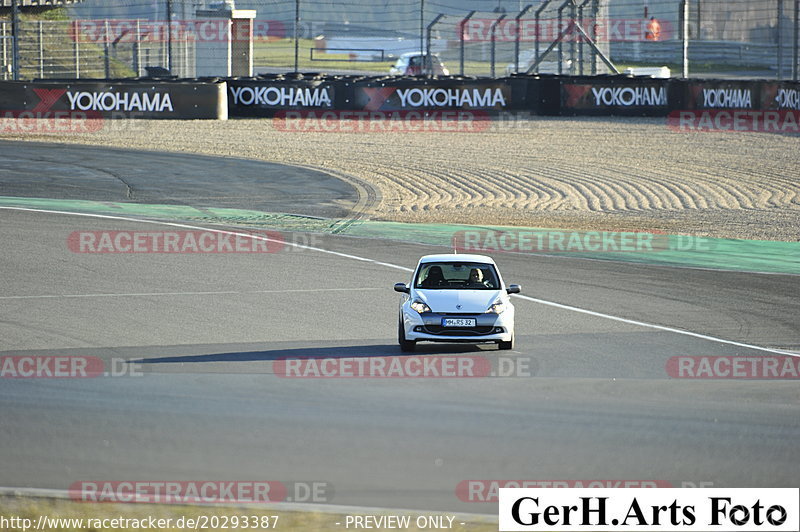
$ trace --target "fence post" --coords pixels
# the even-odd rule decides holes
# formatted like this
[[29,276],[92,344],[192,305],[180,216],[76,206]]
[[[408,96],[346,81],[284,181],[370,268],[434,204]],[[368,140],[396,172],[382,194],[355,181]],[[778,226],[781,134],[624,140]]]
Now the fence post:
[[533,6],[532,4],[528,4],[517,14],[515,18],[516,24],[515,47],[515,67],[514,72],[519,74],[519,58],[520,52],[521,30],[521,20]]
[[38,47],[39,59],[38,63],[39,67],[39,77],[40,79],[44,78],[44,57],[43,34],[43,22],[39,20],[37,24],[38,42]]
[[0,47],[2,51],[2,60],[1,64],[3,68],[2,75],[2,80],[7,80],[7,67],[8,63],[7,44],[7,30],[5,21],[0,21]]
[[782,22],[784,15],[784,7],[783,0],[777,0],[777,55],[778,61],[777,80],[783,80],[783,62],[784,56]]
[[681,4],[682,10],[682,68],[683,72],[682,73],[684,79],[688,79],[689,75],[689,0],[682,0]]
[[13,80],[20,80],[20,67],[19,44],[20,25],[19,20],[19,9],[18,0],[12,0],[12,50],[13,72]]
[[431,36],[433,27],[446,15],[443,14],[438,14],[434,19],[427,27],[426,34],[427,40],[425,52],[425,56],[423,64],[424,65],[424,69],[423,73],[429,76],[433,74],[432,60],[431,53]]
[[75,78],[78,79],[80,78],[80,50],[79,45],[81,38],[79,31],[79,24],[77,20],[74,20],[71,22],[73,30],[72,32],[73,38],[73,54],[74,62]]
[[141,33],[140,20],[136,19],[135,29],[135,33],[134,42],[132,48],[132,66],[137,78],[141,75],[140,47],[141,41]]
[[[577,37],[573,31],[572,37],[570,41],[570,70],[569,74],[571,75],[574,73],[576,58],[577,60],[577,48],[578,44]],[[577,5],[575,0],[571,0],[570,5],[570,23],[573,24],[577,21]]]
[[423,54],[425,49],[424,38],[424,0],[420,0],[420,15],[419,26],[420,24],[419,33],[419,53]]
[[540,51],[540,15],[549,4],[553,0],[544,0],[540,6],[535,12],[535,63],[539,63]]
[[108,20],[106,19],[104,23],[104,73],[106,79],[110,79],[110,25]]
[[[563,11],[566,7],[571,5],[574,6],[574,0],[565,0],[563,4],[558,8],[558,29],[559,33],[563,31],[562,29],[563,23]],[[557,71],[559,75],[563,75],[563,39],[558,42],[558,69]]]
[[795,0],[794,5],[794,24],[793,47],[793,81],[800,81],[800,4],[800,0]]
[[464,76],[465,49],[465,38],[466,24],[476,12],[475,10],[471,10],[467,15],[460,23],[460,75]]
[[[582,39],[579,45],[578,53],[579,73],[581,76],[584,75],[584,48],[586,44]],[[585,0],[578,6],[578,21],[580,26],[584,28],[584,9],[591,0]],[[593,32],[590,32],[592,38],[594,38]],[[574,73],[574,67],[573,70]]]
[[171,0],[166,0],[167,43],[167,69],[172,75],[173,63],[173,52],[172,29],[172,4]]
[[[598,23],[597,20],[599,15],[600,9],[600,0],[592,0],[592,26],[591,35],[594,40],[597,41],[597,27]],[[592,49],[591,74],[596,76],[597,72],[597,55],[598,55],[594,49]]]
[[295,8],[294,31],[294,71],[296,74],[299,70],[299,33],[300,11],[300,0],[295,0]]
[[494,22],[491,26],[491,58],[490,77],[495,78],[496,49],[496,28],[499,23],[506,17],[505,13],[499,16]]

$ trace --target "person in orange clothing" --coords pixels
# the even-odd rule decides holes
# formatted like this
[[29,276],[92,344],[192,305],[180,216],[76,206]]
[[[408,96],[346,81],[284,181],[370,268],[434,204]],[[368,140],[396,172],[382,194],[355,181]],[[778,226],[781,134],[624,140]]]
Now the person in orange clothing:
[[650,41],[659,41],[661,33],[661,25],[655,17],[651,17],[646,27],[645,38]]

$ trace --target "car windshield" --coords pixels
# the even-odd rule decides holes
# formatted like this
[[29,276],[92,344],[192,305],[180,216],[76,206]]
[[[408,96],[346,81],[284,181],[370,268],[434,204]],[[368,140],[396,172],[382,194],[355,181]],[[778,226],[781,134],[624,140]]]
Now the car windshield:
[[481,290],[497,290],[500,286],[497,274],[493,265],[482,263],[456,262],[433,262],[422,264],[417,273],[415,284],[415,288],[422,289],[458,289]]

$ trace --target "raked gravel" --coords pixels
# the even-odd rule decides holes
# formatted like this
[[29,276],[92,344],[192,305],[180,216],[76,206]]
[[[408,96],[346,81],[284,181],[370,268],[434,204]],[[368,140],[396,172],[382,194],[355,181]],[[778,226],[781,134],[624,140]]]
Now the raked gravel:
[[800,136],[752,133],[680,133],[669,129],[663,119],[627,118],[533,118],[525,120],[497,122],[481,133],[408,131],[361,133],[284,131],[270,119],[237,119],[222,121],[124,120],[104,123],[98,133],[1,136],[5,139],[74,143],[247,158],[323,168],[374,185],[381,197],[367,212],[368,218],[394,221],[510,225],[601,230],[637,229],[720,237],[800,241]]

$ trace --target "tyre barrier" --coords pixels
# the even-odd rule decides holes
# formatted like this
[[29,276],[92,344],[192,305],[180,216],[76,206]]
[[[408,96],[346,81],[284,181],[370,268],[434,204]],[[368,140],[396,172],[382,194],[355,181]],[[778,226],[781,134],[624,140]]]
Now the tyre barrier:
[[726,109],[800,111],[800,83],[768,80],[755,81],[702,79],[663,79],[625,75],[584,77],[536,75],[513,75],[505,78],[364,76],[330,76],[320,73],[292,73],[243,78],[85,80],[0,81],[0,112],[45,115],[49,112],[80,112],[104,118],[224,119],[231,117],[271,117],[286,111],[350,111],[388,113],[409,111],[427,113],[443,111],[468,111],[491,115],[507,113],[553,116],[667,116],[679,110],[715,110]]
[[764,81],[692,80],[684,84],[684,94],[683,109],[694,110],[719,109],[785,110],[800,111],[800,83],[790,82]]
[[224,81],[214,79],[204,80],[99,80],[95,81],[65,80],[0,81],[0,113],[46,118],[55,113],[82,113],[92,118],[205,119],[225,120],[228,116],[228,101]]
[[678,110],[699,109],[800,110],[800,83],[767,81],[703,80],[665,79],[624,75],[611,75],[587,77],[514,75],[500,79],[460,77],[327,76],[315,74],[227,79],[230,116],[255,116],[270,117],[281,111],[350,111],[383,113],[420,111],[427,113],[460,110],[492,115],[505,112],[555,116],[642,116],[665,117]]

